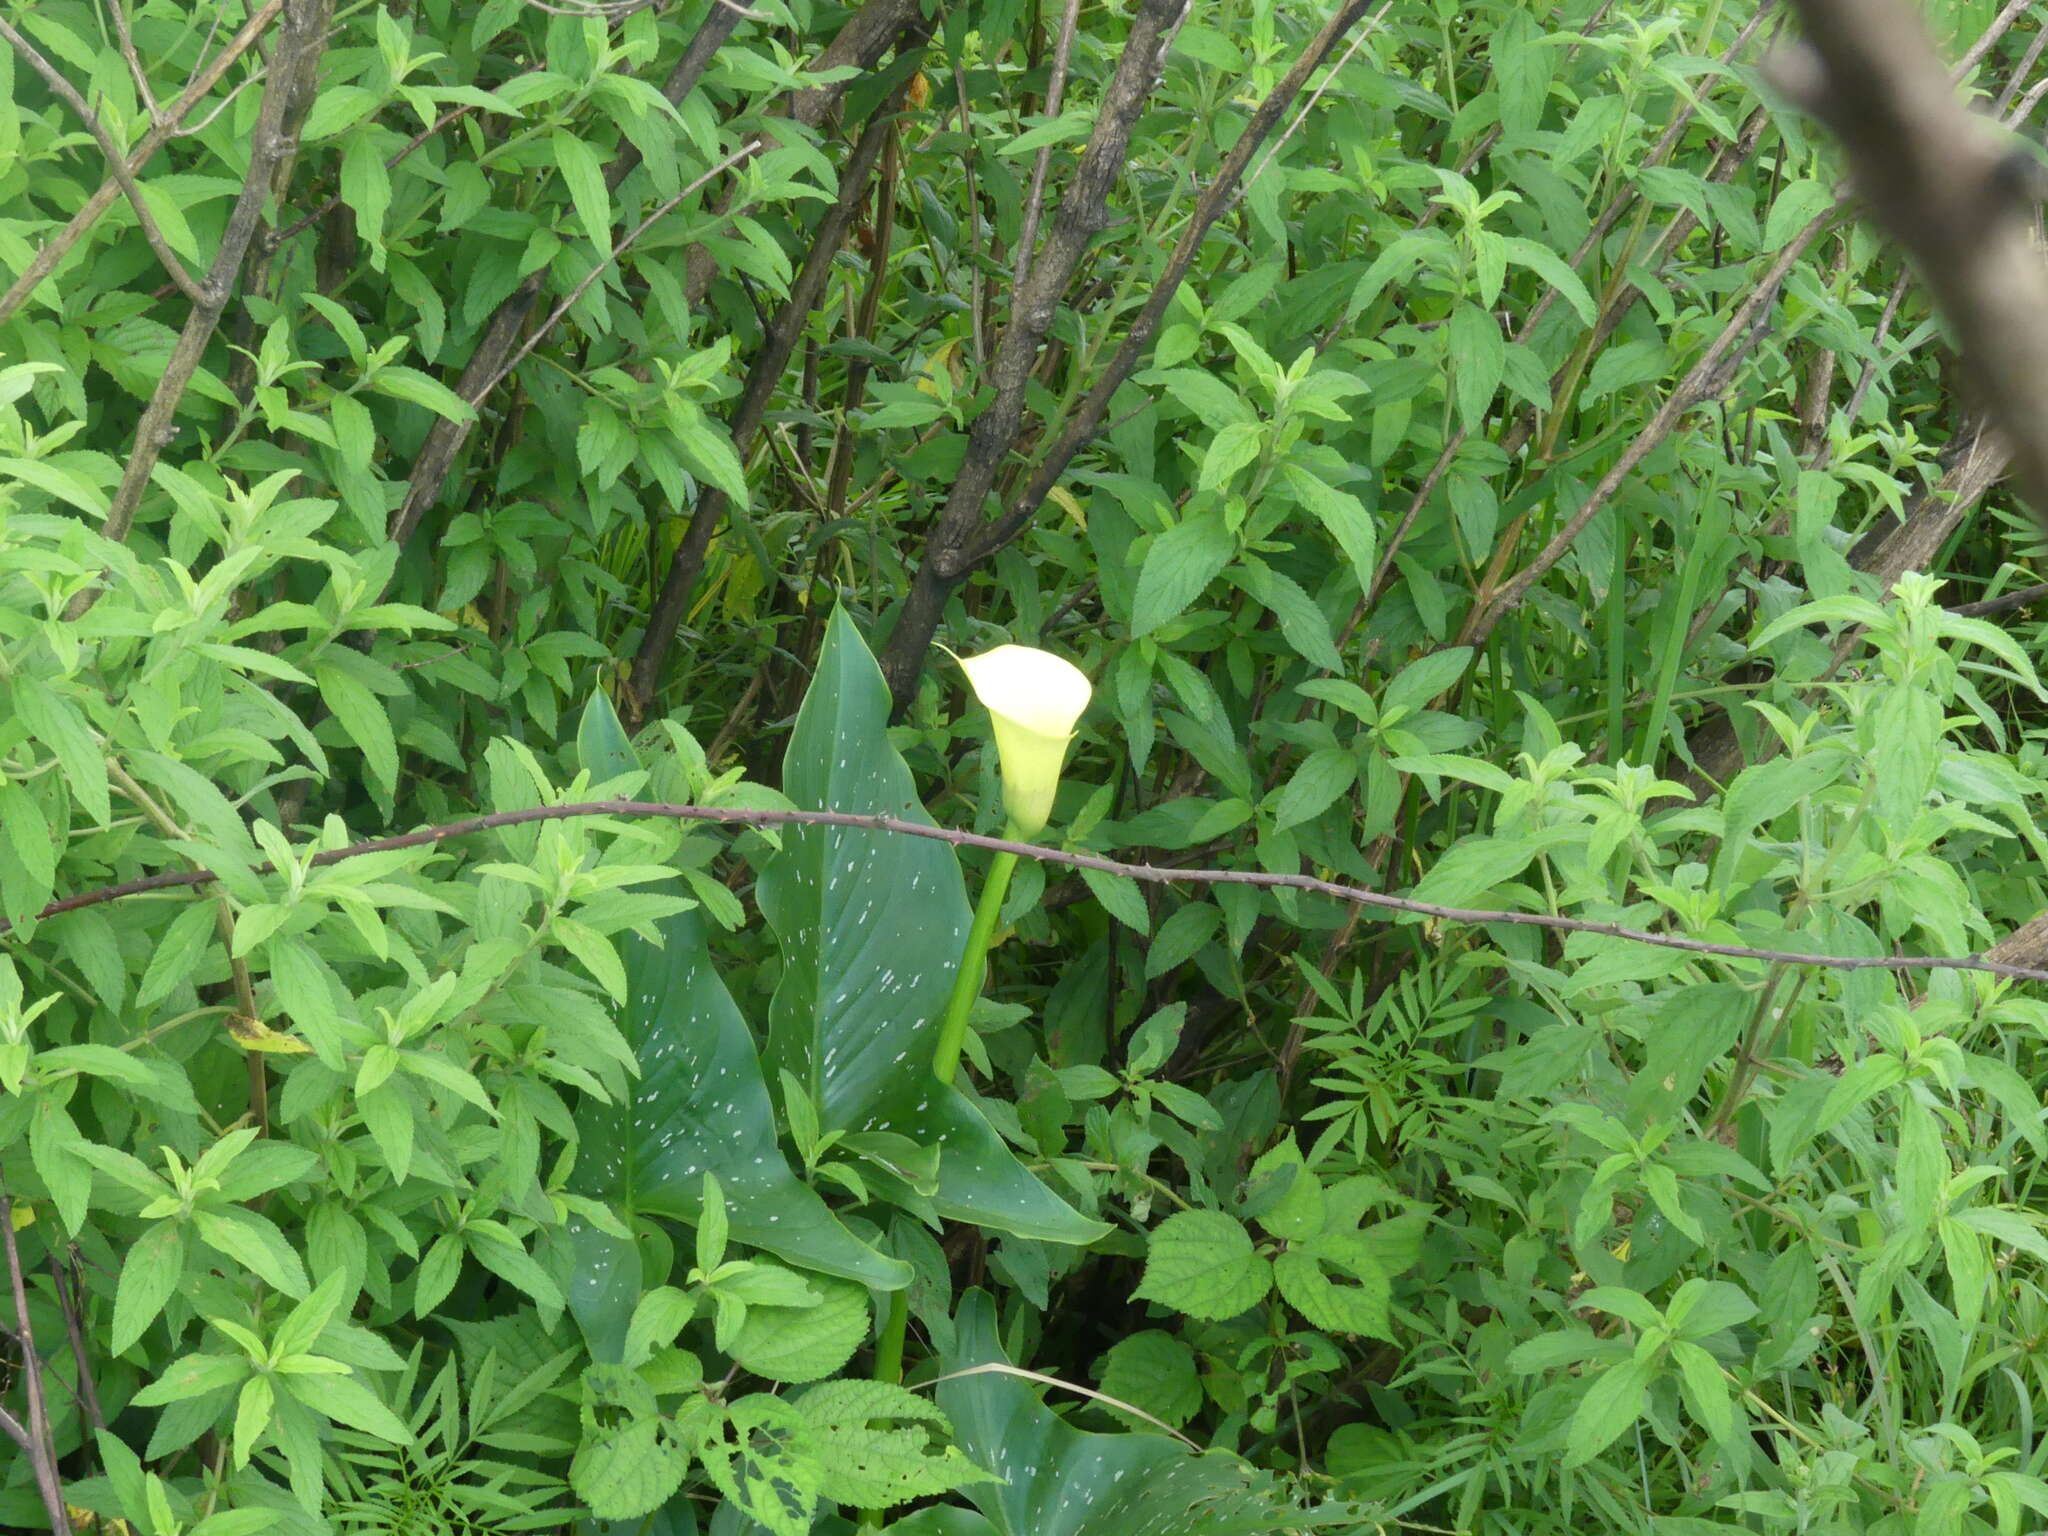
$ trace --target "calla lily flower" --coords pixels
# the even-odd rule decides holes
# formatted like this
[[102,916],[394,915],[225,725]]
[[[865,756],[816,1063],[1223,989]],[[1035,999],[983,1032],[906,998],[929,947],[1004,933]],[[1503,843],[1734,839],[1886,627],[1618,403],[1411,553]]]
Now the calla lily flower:
[[1020,838],[1034,837],[1048,823],[1066,753],[1078,722],[1093,693],[1087,677],[1068,660],[1036,648],[1007,643],[976,657],[958,658],[978,699],[990,712],[1001,770],[1005,805],[1013,833]]

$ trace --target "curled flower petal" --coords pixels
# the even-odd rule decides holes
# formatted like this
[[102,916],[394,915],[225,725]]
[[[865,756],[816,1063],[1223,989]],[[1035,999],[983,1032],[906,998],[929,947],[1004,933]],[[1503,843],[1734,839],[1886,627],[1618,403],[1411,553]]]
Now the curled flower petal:
[[990,710],[1002,774],[1005,804],[1012,827],[1020,837],[1035,836],[1049,820],[1067,748],[1093,693],[1085,674],[1065,659],[1032,647],[1007,644],[960,662],[979,700]]

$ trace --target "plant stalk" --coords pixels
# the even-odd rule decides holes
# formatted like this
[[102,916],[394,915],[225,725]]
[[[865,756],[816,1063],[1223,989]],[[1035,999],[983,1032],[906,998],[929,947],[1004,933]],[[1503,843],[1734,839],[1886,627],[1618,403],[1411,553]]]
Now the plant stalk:
[[970,1011],[982,988],[986,956],[1018,856],[1012,852],[995,853],[975,914],[936,1045],[933,1071],[941,1084],[953,1083],[966,1036]]

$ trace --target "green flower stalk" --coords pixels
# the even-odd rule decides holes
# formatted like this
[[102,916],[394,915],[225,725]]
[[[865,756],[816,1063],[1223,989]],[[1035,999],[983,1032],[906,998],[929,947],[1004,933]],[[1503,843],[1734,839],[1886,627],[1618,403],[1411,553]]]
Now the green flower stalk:
[[[977,657],[958,659],[979,700],[990,712],[1000,765],[1009,840],[1023,841],[1037,836],[1049,822],[1066,753],[1093,691],[1084,673],[1064,659],[1031,647],[1006,644]],[[973,1003],[981,991],[987,954],[1017,858],[1014,853],[996,853],[977,906],[937,1044],[933,1070],[942,1084],[954,1081]]]

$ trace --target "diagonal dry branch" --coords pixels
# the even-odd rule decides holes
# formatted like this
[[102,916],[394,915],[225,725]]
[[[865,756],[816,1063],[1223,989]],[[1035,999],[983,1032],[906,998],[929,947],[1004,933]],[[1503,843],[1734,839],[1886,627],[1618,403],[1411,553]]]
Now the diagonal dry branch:
[[2048,269],[2033,229],[2034,162],[1989,120],[1964,106],[1914,7],[1905,0],[1796,0],[1809,42],[1778,57],[1770,73],[1777,84],[1830,128],[1845,149],[1854,187],[1876,222],[1906,249],[1956,336],[1968,387],[2010,448],[2015,475],[2038,511],[2048,512]]
[[1212,226],[1236,202],[1247,167],[1311,77],[1366,12],[1368,0],[1348,0],[1313,37],[1251,115],[1193,211],[1158,280],[1117,350],[1031,469],[1021,487],[991,519],[983,508],[1022,429],[1024,388],[1057,304],[1092,234],[1106,216],[1107,181],[1098,182],[1111,151],[1120,161],[1127,148],[1130,124],[1111,120],[1111,109],[1135,112],[1148,96],[1120,90],[1136,31],[1105,98],[1102,114],[1043,252],[1034,257],[991,369],[996,394],[970,430],[968,457],[930,536],[881,661],[899,712],[907,706],[947,601],[962,582],[1028,527],[1077,454],[1101,432],[1113,397],[1149,350],[1160,322]]
[[1166,53],[1187,13],[1188,0],[1140,0],[1114,72],[1102,92],[1094,128],[1082,152],[1042,249],[1032,256],[1025,279],[1012,295],[1011,314],[986,370],[987,403],[969,427],[966,455],[931,531],[882,660],[899,712],[909,697],[947,599],[975,566],[975,548],[985,529],[985,505],[1016,448],[1025,423],[1027,393],[1044,344],[1082,258],[1111,221],[1108,199],[1127,167],[1132,133],[1163,72]]
[[[159,456],[176,433],[175,414],[219,325],[272,190],[272,174],[296,152],[298,131],[312,103],[319,59],[324,48],[331,0],[285,0],[260,111],[253,131],[247,174],[222,234],[216,256],[137,427],[133,447],[101,530],[102,537],[118,542],[126,538]],[[67,611],[68,618],[80,618],[98,598],[98,587],[81,592]]]
[[145,238],[176,287],[195,303],[204,302],[200,286],[189,274],[159,228],[128,165],[128,157],[88,102],[32,43],[0,15],[0,36],[42,77],[56,95],[78,116],[104,154],[112,179],[129,202]]
[[[393,540],[404,544],[438,496],[477,418],[474,414],[460,420],[437,419],[422,449],[403,502],[392,515],[389,531]],[[458,393],[472,406],[478,406],[512,371],[505,363],[534,304],[539,286],[527,283],[505,299],[487,321],[472,359],[465,365]],[[849,65],[866,72],[879,61],[903,26],[917,13],[917,0],[867,0],[813,63],[812,70],[823,71]],[[710,62],[741,16],[726,5],[715,5],[661,88],[672,104],[679,104],[695,90]],[[796,92],[789,100],[788,117],[810,128],[819,125],[844,96],[849,80]],[[763,132],[717,163],[713,171],[723,174],[774,144],[773,134]],[[615,190],[641,158],[637,147],[627,142],[606,171],[607,185]],[[704,291],[696,283],[698,268],[694,252],[690,264],[689,299],[694,304]],[[585,282],[593,281],[624,248],[623,244],[604,257]],[[679,197],[659,206],[656,215],[665,215],[683,200]]]
[[[253,12],[216,57],[202,67],[125,160],[125,170],[132,176],[142,170],[157,150],[180,132],[178,125],[204,99],[238,59],[251,50],[284,9],[284,0],[269,0]],[[9,318],[50,274],[122,191],[112,175],[78,210],[62,230],[45,242],[16,281],[0,297],[0,323]]]
[[[907,78],[873,111],[851,156],[839,172],[840,194],[817,224],[805,261],[757,351],[726,425],[735,451],[743,461],[766,418],[773,391],[824,295],[831,268],[853,229],[908,88]],[[632,666],[627,701],[633,717],[644,715],[653,701],[664,664],[728,502],[724,492],[704,486],[660,586]],[[921,37],[903,39],[898,47],[923,46]]]

